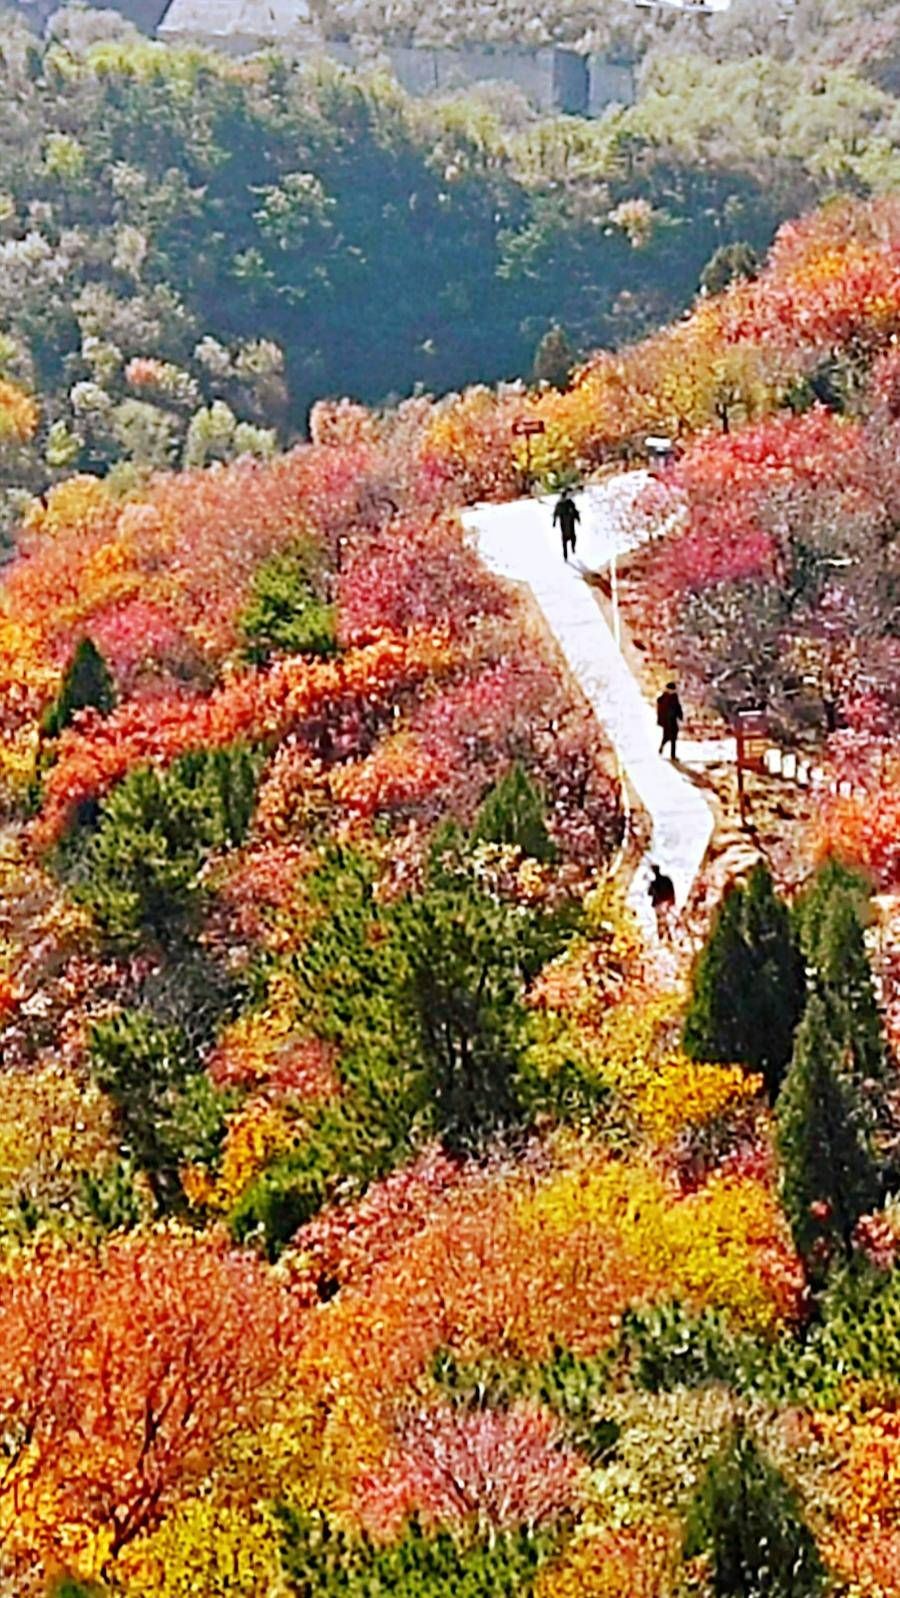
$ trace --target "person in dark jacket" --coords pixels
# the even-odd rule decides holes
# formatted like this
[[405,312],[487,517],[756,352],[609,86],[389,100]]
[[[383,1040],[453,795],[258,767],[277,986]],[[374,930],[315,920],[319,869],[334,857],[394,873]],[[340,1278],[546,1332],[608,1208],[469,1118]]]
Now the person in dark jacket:
[[560,496],[553,513],[553,524],[560,527],[564,560],[568,561],[568,555],[569,547],[574,554],[576,547],[576,526],[580,521],[580,514],[569,491],[565,490]]
[[675,909],[675,893],[673,881],[670,877],[662,873],[658,865],[651,864],[653,876],[647,892],[656,916],[659,936],[663,937],[671,932],[671,918]]
[[666,745],[670,745],[672,761],[676,759],[676,746],[680,723],[685,718],[677,690],[676,682],[672,681],[667,684],[664,692],[660,694],[656,702],[657,722],[662,732],[660,748],[661,755]]

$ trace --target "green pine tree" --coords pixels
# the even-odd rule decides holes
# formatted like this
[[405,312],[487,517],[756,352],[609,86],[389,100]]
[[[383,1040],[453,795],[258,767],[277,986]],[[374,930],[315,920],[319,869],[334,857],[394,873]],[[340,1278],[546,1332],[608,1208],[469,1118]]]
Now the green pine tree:
[[524,854],[541,861],[553,861],[558,852],[547,828],[543,797],[522,766],[517,762],[485,797],[477,814],[471,836],[473,844],[482,841],[518,846]]
[[96,708],[104,716],[109,714],[116,702],[115,686],[108,667],[101,653],[89,637],[83,637],[77,646],[67,667],[56,699],[45,713],[42,723],[42,731],[47,738],[55,738],[70,724],[78,711],[91,707]]
[[249,599],[239,624],[245,639],[247,659],[263,666],[275,653],[329,655],[337,650],[335,608],[322,597],[324,582],[324,562],[322,553],[311,540],[297,540],[292,546],[273,555],[258,568],[254,576]]
[[685,1020],[683,1040],[685,1050],[692,1059],[720,1062],[740,1061],[747,1048],[745,1012],[749,992],[750,968],[749,954],[743,936],[743,889],[734,885],[726,893],[719,906],[707,942],[694,966],[691,997]]
[[871,919],[871,884],[864,874],[846,865],[834,856],[829,856],[818,867],[794,902],[792,909],[792,920],[796,935],[807,963],[814,965],[821,935],[823,919],[836,892],[849,897],[861,926],[866,927]]
[[176,1029],[161,1027],[146,1012],[132,1009],[93,1026],[90,1042],[91,1064],[99,1086],[112,1097],[118,1108],[125,1150],[147,1174],[157,1204],[165,1210],[180,1202],[181,1192],[178,1170],[181,1156],[171,1137],[172,1114],[195,1066],[182,1034]]
[[88,834],[76,833],[65,851],[76,897],[89,906],[99,925],[111,939],[132,946],[148,933],[167,944],[180,941],[204,899],[203,867],[211,852],[226,845],[237,846],[243,840],[252,814],[259,768],[259,755],[243,746],[235,745],[223,750],[190,752],[162,773],[151,767],[136,767],[103,802],[94,830]]
[[746,1016],[747,1035],[745,1061],[764,1076],[770,1097],[774,1100],[792,1054],[795,1031],[803,1013],[805,998],[805,978],[802,957],[793,932],[788,908],[776,895],[770,871],[759,862],[748,876],[743,900],[743,935],[749,954],[751,970],[751,989]]
[[763,1075],[771,1100],[775,1097],[791,1054],[794,1032],[803,1010],[805,984],[802,962],[785,905],[776,896],[769,871],[761,864],[754,867],[745,886],[733,885],[723,900],[706,944],[695,965],[691,997],[685,1021],[683,1046],[692,1059],[738,1062]]
[[872,971],[864,941],[864,933],[857,906],[850,893],[843,889],[834,889],[822,914],[811,955],[815,986],[825,1005],[831,1031],[849,1050],[854,1075],[859,1082],[876,1082],[884,1076],[886,1056],[882,1024],[874,989]]
[[776,1104],[777,1144],[782,1164],[782,1198],[797,1246],[819,1278],[836,1252],[851,1255],[853,1229],[860,1216],[876,1207],[880,1193],[879,1173],[872,1153],[870,1128],[861,1095],[844,1068],[844,1046],[831,1032],[825,1003],[814,993],[796,1035],[793,1057]]
[[405,975],[401,1000],[412,1022],[423,1056],[438,1129],[449,1146],[466,1148],[478,1143],[482,1136],[519,1118],[516,1082],[528,1038],[522,960],[528,929],[519,927],[515,907],[499,903],[467,883],[436,888],[398,908],[395,922]]
[[712,1568],[712,1590],[717,1598],[815,1598],[825,1590],[826,1578],[824,1567],[794,1491],[739,1424],[728,1447],[711,1463],[688,1513],[683,1554],[689,1559],[705,1553]]
[[274,1508],[274,1521],[279,1537],[279,1551],[288,1591],[298,1598],[330,1598],[353,1593],[354,1598],[379,1598],[388,1592],[398,1598],[504,1598],[530,1598],[542,1562],[554,1551],[554,1532],[525,1529],[459,1539],[447,1530],[427,1531],[413,1518],[397,1539],[383,1545],[343,1531],[316,1512],[303,1513],[283,1503]]

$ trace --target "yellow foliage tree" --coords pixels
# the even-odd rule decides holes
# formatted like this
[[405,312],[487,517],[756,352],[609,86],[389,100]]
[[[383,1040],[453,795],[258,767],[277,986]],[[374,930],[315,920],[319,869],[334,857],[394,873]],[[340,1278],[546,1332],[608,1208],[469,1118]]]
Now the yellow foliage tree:
[[37,402],[20,387],[6,379],[0,378],[0,445],[5,443],[22,445],[29,442],[36,432],[40,414]]

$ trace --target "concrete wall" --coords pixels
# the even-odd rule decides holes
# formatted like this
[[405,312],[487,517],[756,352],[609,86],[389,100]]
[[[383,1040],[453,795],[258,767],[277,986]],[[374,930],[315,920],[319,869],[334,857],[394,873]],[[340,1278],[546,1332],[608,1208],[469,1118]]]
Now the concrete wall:
[[630,66],[611,62],[602,56],[594,54],[588,58],[588,71],[589,89],[587,111],[589,117],[599,117],[610,104],[628,106],[634,103],[636,96],[634,72]]
[[[611,103],[626,105],[634,102],[635,90],[632,69],[605,61],[601,56],[585,57],[573,51],[552,47],[531,51],[499,47],[491,48],[429,49],[414,47],[389,47],[381,53],[399,83],[409,94],[422,95],[451,92],[481,82],[510,82],[522,91],[535,108],[546,114],[563,113],[597,117]],[[351,68],[365,63],[359,53],[348,43],[329,42],[316,47],[320,54]]]
[[306,0],[171,0],[158,29],[160,40],[173,43],[195,43],[212,46],[227,53],[239,56],[288,40],[293,30],[308,24],[309,14]]
[[[409,94],[422,96],[457,90],[482,82],[508,82],[519,88],[539,112],[597,116],[611,103],[630,104],[634,99],[634,83],[630,69],[609,63],[601,56],[586,57],[570,50],[551,46],[534,50],[497,46],[470,46],[457,49],[392,46],[379,53],[401,85]],[[350,68],[366,65],[367,57],[348,43],[303,41],[301,29],[308,14],[304,0],[172,0],[158,31],[160,38],[172,43],[193,41],[209,44],[237,56],[282,41],[310,55],[318,54]],[[135,3],[153,4],[156,0],[131,0]]]
[[553,102],[550,108],[565,113],[585,116],[588,112],[590,94],[589,83],[589,58],[568,49],[554,48],[553,53]]

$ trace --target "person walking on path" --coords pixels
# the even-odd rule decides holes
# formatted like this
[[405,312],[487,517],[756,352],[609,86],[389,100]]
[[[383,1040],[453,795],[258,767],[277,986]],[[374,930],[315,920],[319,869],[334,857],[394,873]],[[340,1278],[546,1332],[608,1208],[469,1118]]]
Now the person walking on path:
[[676,747],[679,730],[679,725],[684,718],[684,714],[677,691],[677,684],[671,680],[663,693],[659,695],[656,703],[657,721],[662,733],[660,747],[660,755],[664,752],[666,745],[670,745],[672,761],[676,760]]
[[672,931],[671,920],[675,910],[675,891],[672,879],[661,872],[660,867],[656,864],[651,864],[653,876],[647,892],[656,917],[659,938],[671,936]]
[[553,524],[560,527],[564,560],[568,562],[568,552],[570,547],[573,554],[576,548],[576,526],[580,521],[580,514],[571,495],[568,490],[564,490],[560,496],[553,513]]

